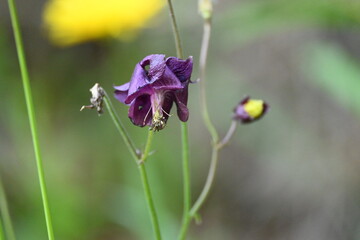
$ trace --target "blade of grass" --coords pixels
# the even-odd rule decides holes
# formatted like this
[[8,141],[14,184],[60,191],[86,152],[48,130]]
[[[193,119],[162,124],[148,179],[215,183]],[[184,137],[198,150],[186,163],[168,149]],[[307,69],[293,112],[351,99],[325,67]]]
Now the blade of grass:
[[12,26],[14,33],[15,40],[18,57],[21,73],[25,97],[29,120],[32,138],[36,161],[37,169],[39,180],[46,223],[47,231],[49,240],[54,240],[54,236],[51,218],[46,185],[45,176],[43,168],[43,164],[40,150],[40,146],[38,138],[38,134],[36,121],[35,112],[30,84],[29,76],[27,66],[20,29],[16,6],[14,0],[8,0],[9,9],[10,13]]

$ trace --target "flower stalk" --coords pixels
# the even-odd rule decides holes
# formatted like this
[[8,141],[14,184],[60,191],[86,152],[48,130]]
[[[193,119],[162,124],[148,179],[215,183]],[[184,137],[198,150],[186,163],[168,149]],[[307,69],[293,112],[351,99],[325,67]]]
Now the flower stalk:
[[[189,154],[189,148],[188,131],[188,127],[186,121],[181,123],[182,147],[182,156],[183,178],[183,211],[182,224],[178,238],[180,240],[185,239],[191,219],[189,213],[191,206],[191,184],[190,177]],[[183,58],[183,52],[182,47],[179,30],[176,19],[175,14],[171,0],[167,0],[168,4],[171,21],[174,36],[177,55],[178,58]]]
[[102,89],[104,93],[104,98],[103,98],[106,108],[109,112],[113,122],[122,137],[130,152],[134,160],[138,165],[139,172],[140,174],[145,196],[153,228],[154,234],[156,240],[162,240],[159,222],[149,183],[145,166],[144,162],[145,163],[149,154],[154,133],[153,131],[149,131],[146,146],[144,151],[141,155],[137,149],[136,149],[134,144],[124,127],[113,106],[111,101],[106,92]]
[[175,40],[176,49],[177,55],[177,57],[182,59],[183,57],[182,43],[181,42],[179,30],[176,19],[175,14],[173,7],[172,2],[171,0],[167,0],[168,4],[169,10],[172,26],[174,36]]
[[39,145],[37,126],[33,101],[29,77],[25,55],[19,23],[16,6],[14,0],[8,0],[9,9],[11,18],[12,26],[14,33],[15,40],[18,57],[21,73],[24,90],[25,97],[29,120],[32,138],[35,155],[38,174],[41,192],[44,211],[45,215],[48,237],[49,240],[55,240],[54,236],[51,217],[45,178],[42,159],[40,149],[40,143]]

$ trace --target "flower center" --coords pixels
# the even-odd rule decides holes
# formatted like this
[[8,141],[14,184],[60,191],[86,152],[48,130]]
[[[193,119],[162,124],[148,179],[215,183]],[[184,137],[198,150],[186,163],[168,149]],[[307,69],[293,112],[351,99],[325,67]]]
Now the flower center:
[[261,100],[252,100],[250,99],[249,101],[245,103],[244,108],[247,113],[253,118],[255,118],[259,117],[263,113],[264,107],[264,102]]
[[153,117],[151,127],[150,129],[156,131],[162,130],[166,125],[166,119],[163,114],[164,110],[163,110],[162,106],[164,102],[165,96],[165,92],[163,91],[158,91],[154,93],[156,94],[151,95],[151,105]]

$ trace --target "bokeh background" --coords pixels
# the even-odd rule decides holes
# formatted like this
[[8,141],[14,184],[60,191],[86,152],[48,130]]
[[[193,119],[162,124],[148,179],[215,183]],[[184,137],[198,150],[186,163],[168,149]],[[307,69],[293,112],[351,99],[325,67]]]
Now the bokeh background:
[[[360,4],[357,0],[217,0],[214,5],[213,32],[209,54],[207,81],[210,113],[221,134],[225,134],[230,123],[233,107],[246,94],[267,100],[271,106],[271,112],[260,121],[246,126],[240,126],[231,144],[221,152],[221,159],[215,185],[206,205],[201,209],[202,225],[192,225],[189,239],[264,240],[351,240],[360,239]],[[125,41],[114,39],[102,39],[67,47],[58,47],[50,43],[41,21],[45,1],[17,0],[38,121],[51,209],[57,239],[82,240],[152,239],[152,233],[138,172],[129,155],[108,114],[98,117],[95,111],[79,112],[80,105],[88,104],[90,86],[98,82],[110,93],[113,85],[119,85],[129,80],[135,64],[145,56],[154,53],[176,54],[167,9],[163,9],[144,29]],[[27,240],[46,239],[46,231],[28,121],[6,0],[0,0],[0,173],[6,192],[17,238]],[[149,160],[148,171],[165,239],[175,239],[182,213],[182,183],[179,122],[176,117],[171,117],[165,130],[155,134],[154,153]],[[190,85],[189,105],[191,113],[189,121],[191,153],[192,187],[193,198],[197,197],[205,180],[209,164],[210,138],[202,122],[199,105],[198,84]],[[184,0],[174,2],[186,56],[193,55],[195,62],[193,81],[198,77],[197,64],[202,33],[202,20],[198,14],[196,1]],[[147,129],[132,126],[127,117],[127,107],[116,103],[119,113],[138,146],[144,146]]]

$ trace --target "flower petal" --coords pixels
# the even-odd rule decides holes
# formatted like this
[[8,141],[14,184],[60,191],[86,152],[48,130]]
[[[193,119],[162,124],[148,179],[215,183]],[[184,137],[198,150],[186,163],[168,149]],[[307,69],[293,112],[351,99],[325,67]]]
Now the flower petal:
[[193,67],[193,62],[192,57],[189,57],[189,58],[185,60],[179,59],[175,57],[170,57],[166,59],[166,64],[169,69],[174,73],[181,82],[183,82],[190,79]]
[[160,89],[167,90],[173,90],[182,89],[183,87],[181,83],[175,74],[167,67],[165,67],[165,70],[162,77],[156,81],[155,81],[151,84],[155,89],[160,90]]
[[174,94],[170,93],[169,93],[165,95],[165,99],[164,99],[162,107],[163,115],[166,120],[169,118],[171,109],[174,101]]
[[114,86],[115,91],[114,94],[115,98],[120,101],[120,102],[125,103],[125,99],[127,98],[128,94],[129,87],[130,83],[129,82],[122,85],[118,86]]
[[149,94],[153,93],[153,91],[151,87],[148,82],[149,82],[146,72],[139,63],[138,63],[135,68],[133,74],[129,83],[129,86],[128,95],[124,102],[126,103],[124,104],[129,104],[138,96],[144,94]]
[[151,83],[158,80],[162,77],[165,70],[166,64],[164,58],[165,60],[165,55],[161,54],[154,54],[146,57],[139,63],[146,72],[146,66],[149,66],[149,68],[147,72],[147,75]]
[[150,95],[141,95],[134,100],[130,106],[128,114],[129,117],[133,123],[133,124],[138,126],[143,127],[146,125],[151,125],[152,114],[151,107]]
[[186,84],[183,90],[175,92],[175,100],[177,107],[177,112],[178,116],[181,121],[186,122],[188,119],[189,115],[189,111],[187,107],[188,91],[188,84]]

